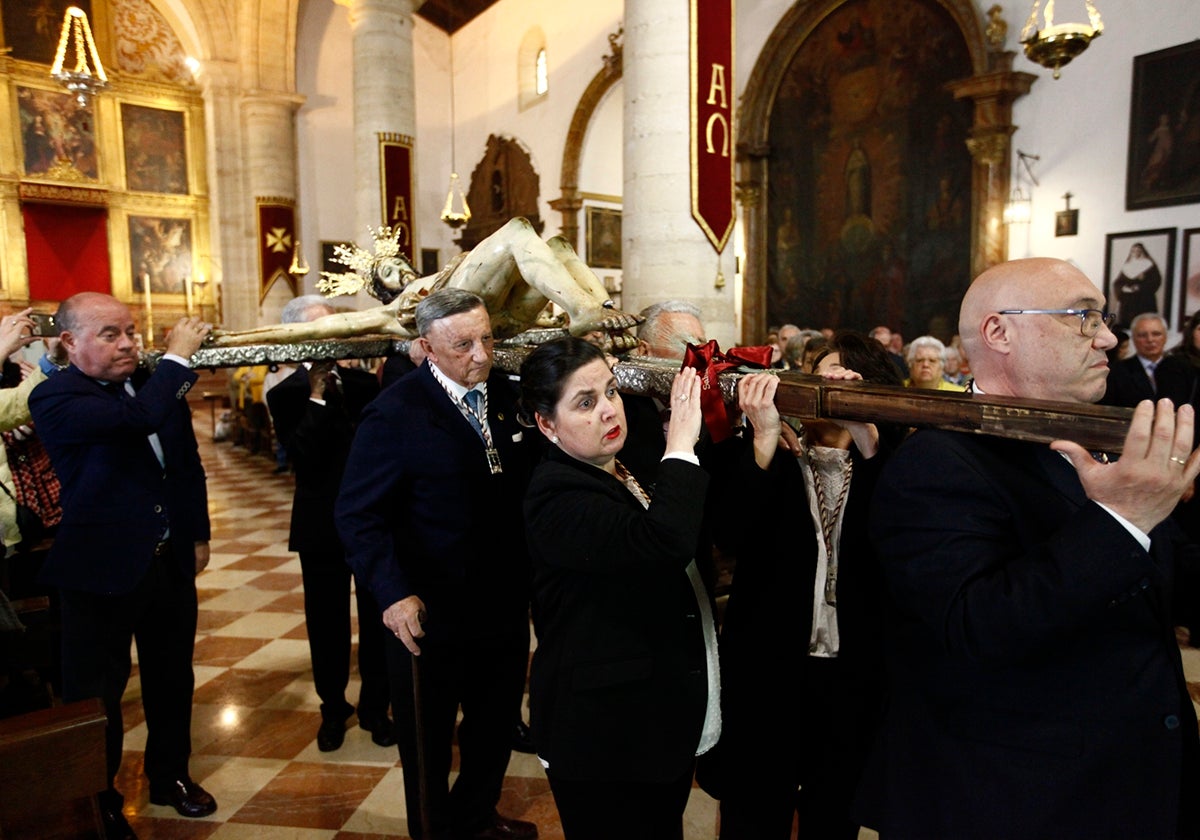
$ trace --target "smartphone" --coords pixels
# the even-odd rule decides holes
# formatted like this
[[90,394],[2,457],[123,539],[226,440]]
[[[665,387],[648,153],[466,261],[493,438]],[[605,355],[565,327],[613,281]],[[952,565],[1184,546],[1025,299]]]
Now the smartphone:
[[45,337],[50,336],[56,336],[60,333],[54,315],[49,313],[31,313],[29,317],[33,320],[34,324],[32,335]]

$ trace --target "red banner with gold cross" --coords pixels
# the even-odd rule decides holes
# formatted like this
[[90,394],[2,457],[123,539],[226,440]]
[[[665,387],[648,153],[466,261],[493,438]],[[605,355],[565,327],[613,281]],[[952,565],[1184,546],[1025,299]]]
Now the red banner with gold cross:
[[414,242],[412,213],[414,188],[413,163],[413,140],[406,135],[390,133],[380,133],[380,148],[382,207],[383,224],[399,231],[398,245],[402,254],[411,263],[413,259]]
[[274,197],[257,197],[258,219],[258,235],[260,270],[260,303],[264,300],[274,283],[281,278],[285,281],[294,296],[298,294],[296,279],[289,273],[296,247],[295,218],[294,202],[290,199]]
[[733,110],[735,94],[733,75],[734,43],[734,0],[690,0],[691,188],[692,215],[718,253],[722,251],[733,228],[734,216],[734,121]]

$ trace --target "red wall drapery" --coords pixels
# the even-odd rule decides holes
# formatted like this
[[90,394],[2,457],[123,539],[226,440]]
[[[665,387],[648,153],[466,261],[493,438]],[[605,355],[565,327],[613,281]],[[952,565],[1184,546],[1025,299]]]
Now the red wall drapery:
[[61,301],[78,292],[89,291],[111,293],[111,278],[107,232],[107,210],[103,208],[75,207],[25,202],[22,206],[28,264],[30,299],[37,301]]

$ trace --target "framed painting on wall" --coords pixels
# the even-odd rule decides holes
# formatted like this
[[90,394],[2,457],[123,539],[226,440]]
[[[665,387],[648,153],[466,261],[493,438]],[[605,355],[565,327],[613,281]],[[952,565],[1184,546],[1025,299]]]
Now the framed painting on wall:
[[148,279],[151,293],[186,294],[186,277],[191,275],[193,262],[192,223],[190,218],[128,216],[130,260],[133,293],[141,293]]
[[183,112],[121,103],[121,117],[127,190],[135,191],[174,194],[188,194],[188,186],[185,119]]
[[24,175],[66,181],[98,180],[98,160],[96,151],[94,102],[80,109],[74,97],[66,93],[21,86],[17,86],[18,111],[24,160]]
[[1200,310],[1200,228],[1191,228],[1183,231],[1182,260],[1182,269],[1181,278],[1182,288],[1178,328],[1183,329],[1188,318],[1194,313]]
[[1144,312],[1157,312],[1168,325],[1171,319],[1169,310],[1172,302],[1172,280],[1176,230],[1172,228],[1107,234],[1103,289],[1109,310],[1117,314],[1116,326],[1128,329],[1133,317]]
[[621,210],[589,206],[586,209],[586,262],[591,267],[596,268],[621,269]]
[[4,32],[4,44],[10,47],[12,58],[49,65],[53,64],[66,10],[72,6],[81,8],[94,28],[95,22],[91,0],[0,0],[0,11],[2,15]]
[[1135,57],[1132,88],[1126,194],[1126,209],[1132,210],[1150,207],[1185,204],[1200,202],[1200,40]]

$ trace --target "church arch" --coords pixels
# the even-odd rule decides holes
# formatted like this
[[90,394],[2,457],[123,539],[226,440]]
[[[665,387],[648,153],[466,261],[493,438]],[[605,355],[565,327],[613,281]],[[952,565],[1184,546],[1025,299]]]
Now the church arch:
[[603,67],[593,78],[581,96],[571,119],[564,147],[560,181],[560,197],[550,201],[550,206],[562,214],[561,235],[579,251],[579,212],[584,203],[579,188],[580,169],[586,135],[590,123],[605,96],[622,77],[622,30],[608,36],[611,53],[603,59]]
[[[856,129],[870,125],[883,84],[870,81],[871,74],[903,73],[909,44],[914,52],[926,48],[927,30],[915,38],[895,38],[896,26],[920,18],[937,22],[954,43],[958,64],[950,78],[921,79],[926,95],[952,99],[938,106],[956,122],[955,142],[948,147],[958,169],[949,175],[933,172],[923,187],[930,208],[913,206],[922,199],[903,194],[894,197],[892,210],[911,219],[926,219],[931,227],[952,216],[959,218],[957,267],[942,267],[941,274],[960,274],[953,282],[962,285],[1006,249],[1006,230],[986,223],[1008,179],[1011,101],[1029,89],[1024,75],[1011,73],[1011,53],[1002,52],[1003,43],[989,42],[979,9],[971,0],[906,0],[902,4],[877,0],[812,0],[793,5],[769,37],[746,83],[739,116],[738,181],[746,250],[742,306],[744,340],[756,340],[774,317],[807,320],[805,312],[780,312],[780,252],[808,254],[816,238],[785,213],[781,193],[793,200],[803,190],[822,189],[822,213],[832,197],[839,212],[886,194],[887,177],[901,185],[910,172],[897,166],[898,156],[880,156],[878,139],[872,149],[870,132]],[[840,155],[830,153],[833,142],[820,150],[826,153],[788,171],[772,127],[781,103],[794,94],[798,59],[815,32],[826,38],[833,34],[845,52],[836,55],[848,84],[822,106],[828,109],[864,107],[864,114],[842,113],[820,129],[841,144]],[[820,281],[821,295],[833,289],[846,299],[817,316],[841,320],[839,325],[870,329],[866,320],[885,315],[860,304],[871,284],[887,286],[889,274],[907,246],[907,226],[848,211],[836,234],[826,231],[824,242],[836,241],[837,256],[851,255]],[[945,311],[909,311],[893,327],[946,333],[955,327]],[[959,289],[940,289],[943,310]],[[854,60],[873,67],[855,78]],[[806,279],[813,262],[791,272]],[[911,132],[911,141],[928,142],[929,136]],[[938,188],[950,192],[935,209]],[[873,58],[865,56],[878,44],[882,50]],[[890,90],[904,93],[909,87],[895,84]],[[813,258],[823,267],[828,254]],[[847,268],[855,276],[852,283],[844,277]],[[831,193],[833,182],[843,185]]]

